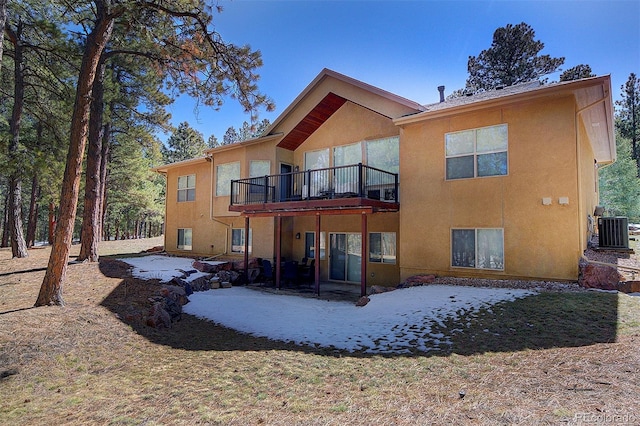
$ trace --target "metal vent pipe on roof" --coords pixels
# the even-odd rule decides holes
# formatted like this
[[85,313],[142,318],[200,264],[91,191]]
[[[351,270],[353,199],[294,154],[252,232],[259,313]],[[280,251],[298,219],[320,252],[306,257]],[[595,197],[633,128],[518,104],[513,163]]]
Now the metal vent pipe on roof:
[[440,101],[441,103],[445,101],[445,94],[444,96],[445,86],[443,85],[439,86],[438,85],[438,89],[440,96]]

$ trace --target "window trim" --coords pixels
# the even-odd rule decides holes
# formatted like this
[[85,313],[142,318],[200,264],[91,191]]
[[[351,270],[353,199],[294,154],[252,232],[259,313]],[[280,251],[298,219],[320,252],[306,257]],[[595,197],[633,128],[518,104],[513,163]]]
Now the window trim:
[[[397,236],[396,232],[369,232],[368,239],[369,237],[368,259],[369,263],[383,264],[390,265],[396,265],[398,253],[397,248]],[[383,234],[393,234],[395,242],[395,253],[393,258],[393,262],[385,261],[385,257],[383,239]],[[372,258],[372,234],[380,234],[380,259],[378,260]]]
[[[462,227],[458,228],[450,228],[450,268],[458,268],[472,270],[494,271],[499,272],[505,272],[505,258],[504,235],[504,228],[491,227],[483,228],[471,228]],[[478,231],[482,231],[487,230],[501,231],[502,264],[502,268],[497,268],[481,267],[477,266],[478,262],[478,254],[479,250],[478,243]],[[454,265],[453,257],[454,253],[454,236],[453,238],[454,231],[474,231],[474,266],[466,266]]]
[[[191,174],[187,175],[178,176],[177,185],[177,202],[181,203],[182,202],[191,202],[195,201],[196,178],[196,174]],[[180,188],[180,181],[182,178],[186,178],[186,182],[187,186],[183,188]],[[180,193],[186,192],[185,200],[180,200]],[[191,187],[188,186],[189,182],[189,177],[193,177],[193,186]],[[193,195],[192,199],[189,199],[189,195],[191,190]]]
[[[191,251],[193,250],[193,233],[192,228],[178,228],[177,231],[177,235],[176,246],[178,250]],[[185,231],[189,231],[190,236],[191,244],[183,244],[186,242],[185,239]],[[180,243],[180,232],[181,230],[183,235],[182,238],[182,246]]]
[[[452,181],[464,179],[470,179],[487,178],[504,176],[508,176],[509,172],[509,130],[507,122],[494,125],[479,127],[451,132],[446,132],[444,135],[444,150],[445,156],[444,177],[446,181]],[[504,127],[506,131],[506,145],[505,149],[494,150],[478,152],[477,144],[478,136],[478,131],[491,128],[496,128],[498,127]],[[505,153],[506,157],[505,162],[506,170],[504,174],[497,174],[480,176],[478,173],[478,157],[493,154],[498,154],[500,153]],[[461,154],[447,155],[447,136],[457,134],[465,133],[466,132],[473,132],[473,152]],[[447,172],[448,159],[461,158],[464,157],[473,157],[473,176],[461,177],[448,177]]]

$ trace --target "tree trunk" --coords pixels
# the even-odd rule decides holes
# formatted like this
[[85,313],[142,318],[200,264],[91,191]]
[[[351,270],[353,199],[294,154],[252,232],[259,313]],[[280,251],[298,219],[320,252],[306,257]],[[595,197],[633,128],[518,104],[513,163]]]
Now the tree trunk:
[[[107,167],[110,153],[110,145],[111,127],[109,121],[103,125],[103,136],[100,169],[100,176],[99,181],[100,185],[99,192],[100,190],[100,195],[98,199],[100,220],[99,224],[100,228],[100,235],[102,235],[104,225],[106,220],[107,200],[107,191],[108,169]],[[110,109],[113,110],[113,103],[110,104]]]
[[103,1],[96,0],[95,4],[97,8],[97,20],[94,28],[87,38],[78,80],[71,124],[70,143],[61,191],[59,216],[48,266],[35,306],[50,305],[64,305],[63,295],[63,283],[65,278],[72,239],[77,206],[83,156],[86,144],[91,102],[92,89],[100,57],[106,45],[111,37],[116,15],[109,14]]
[[48,207],[48,242],[51,246],[53,244],[55,228],[56,228],[56,216],[55,211],[56,207],[53,201],[50,201]]
[[8,189],[5,195],[4,202],[4,207],[2,225],[2,235],[0,243],[0,247],[8,247],[9,238],[8,223],[8,218],[9,204],[8,206],[9,195]]
[[37,227],[38,211],[38,205],[37,203],[40,196],[40,187],[38,183],[37,172],[34,172],[32,183],[30,203],[28,219],[27,234],[26,242],[28,249],[34,246],[36,234]]
[[6,13],[7,0],[0,0],[0,66],[1,66],[3,54],[4,34],[6,18],[7,12]]
[[93,98],[90,117],[89,126],[84,203],[83,219],[81,233],[81,245],[78,260],[83,261],[97,262],[99,258],[98,251],[98,243],[100,239],[100,206],[101,186],[100,182],[103,135],[102,121],[104,108],[103,104],[105,63],[101,62],[98,68],[93,87]]
[[21,41],[23,25],[19,20],[14,31],[7,28],[6,31],[14,46],[14,100],[10,124],[11,141],[9,145],[9,160],[13,170],[9,179],[9,208],[8,221],[12,251],[12,256],[20,258],[28,257],[27,245],[25,241],[22,223],[22,192],[21,171],[19,155],[19,146],[21,122],[24,104],[24,66],[23,53],[24,47]]

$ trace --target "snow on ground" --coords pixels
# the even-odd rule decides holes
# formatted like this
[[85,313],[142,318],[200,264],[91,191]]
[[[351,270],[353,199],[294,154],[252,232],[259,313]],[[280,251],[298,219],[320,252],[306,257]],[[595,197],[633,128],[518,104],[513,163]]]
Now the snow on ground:
[[[180,277],[184,275],[184,271],[194,271],[192,264],[194,259],[156,255],[130,258],[119,259],[133,266],[132,276],[141,279],[158,279],[164,283],[171,281],[175,277]],[[190,282],[200,277],[210,275],[197,271],[187,277],[185,281]]]
[[282,341],[325,347],[333,347],[350,351],[360,350],[371,353],[406,353],[413,349],[426,352],[442,344],[448,344],[448,337],[430,330],[434,320],[437,324],[449,316],[456,316],[464,312],[482,307],[489,307],[497,302],[511,300],[536,293],[528,290],[432,285],[420,287],[414,287],[370,296],[370,301],[365,307],[356,307],[354,303],[329,301],[286,295],[271,294],[240,287],[199,292],[189,296],[190,302],[183,307],[184,312],[197,316],[238,331]]

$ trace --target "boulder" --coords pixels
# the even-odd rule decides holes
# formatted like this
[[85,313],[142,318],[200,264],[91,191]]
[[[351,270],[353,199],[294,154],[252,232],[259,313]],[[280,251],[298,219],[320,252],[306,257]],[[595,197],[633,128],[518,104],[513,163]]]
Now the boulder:
[[370,294],[379,294],[395,290],[393,287],[382,286],[378,285],[374,285],[370,287]]
[[617,289],[621,292],[626,293],[640,293],[640,281],[625,281],[627,282],[623,282],[619,283],[619,288]]
[[618,284],[623,278],[621,274],[614,267],[605,265],[584,262],[582,261],[579,265],[579,272],[578,283],[581,287],[608,290],[618,290]]
[[155,302],[152,306],[149,312],[146,323],[149,326],[155,328],[170,328],[172,324],[171,316],[164,308],[162,302]]
[[221,265],[213,265],[206,262],[202,262],[197,260],[192,263],[193,268],[194,268],[201,272],[208,273],[214,273],[218,272],[221,268]]
[[436,276],[432,274],[421,274],[419,275],[411,276],[398,286],[397,288],[407,288],[417,286],[421,286],[432,283],[436,280]]
[[362,307],[366,305],[371,300],[366,296],[361,296],[356,303],[357,308],[358,307]]

